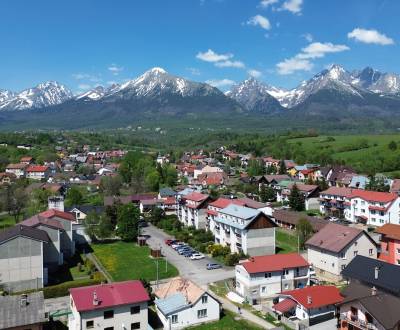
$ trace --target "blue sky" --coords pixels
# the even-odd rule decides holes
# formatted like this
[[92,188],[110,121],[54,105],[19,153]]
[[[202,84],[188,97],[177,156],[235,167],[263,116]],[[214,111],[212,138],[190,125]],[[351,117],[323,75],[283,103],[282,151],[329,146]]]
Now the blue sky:
[[208,81],[224,89],[228,88],[230,83],[240,81],[251,75],[273,85],[291,88],[333,63],[337,63],[349,70],[362,68],[368,65],[383,71],[400,73],[400,31],[398,23],[400,1],[394,0],[256,0],[107,0],[30,1],[20,0],[1,0],[0,5],[0,33],[1,37],[0,60],[0,89],[21,90],[47,80],[56,80],[65,84],[75,92],[101,84],[105,85],[134,78],[153,66],[159,66],[174,74],[198,81]]

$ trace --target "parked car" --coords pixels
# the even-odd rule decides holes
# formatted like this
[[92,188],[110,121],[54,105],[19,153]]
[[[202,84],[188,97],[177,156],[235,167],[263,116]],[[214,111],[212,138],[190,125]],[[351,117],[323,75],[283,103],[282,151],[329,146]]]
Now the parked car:
[[178,250],[178,252],[181,256],[182,255],[187,252],[193,252],[193,249],[189,247],[185,248]]
[[195,260],[199,260],[204,258],[205,256],[203,254],[199,253],[195,253],[191,255],[190,258],[190,259]]
[[215,263],[208,263],[206,267],[208,271],[209,270],[210,270],[222,268],[223,267],[219,264]]
[[181,254],[186,257],[190,257],[194,254],[198,252],[192,249],[191,250],[187,250],[183,252],[185,253]]
[[170,239],[166,239],[165,242],[165,244],[170,246],[175,243],[177,243],[177,240]]
[[181,246],[186,245],[184,243],[180,242],[176,242],[174,243],[170,246],[174,249],[176,249]]
[[339,218],[333,216],[329,216],[331,217],[328,217],[328,220],[332,222],[335,222],[339,220]]

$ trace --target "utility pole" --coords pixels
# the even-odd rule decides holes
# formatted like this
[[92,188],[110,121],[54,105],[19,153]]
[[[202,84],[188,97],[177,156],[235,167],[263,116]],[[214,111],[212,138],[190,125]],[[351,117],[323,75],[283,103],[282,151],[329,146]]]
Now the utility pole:
[[156,278],[156,286],[158,289],[159,277],[159,260],[157,257],[156,262],[156,273],[157,271]]

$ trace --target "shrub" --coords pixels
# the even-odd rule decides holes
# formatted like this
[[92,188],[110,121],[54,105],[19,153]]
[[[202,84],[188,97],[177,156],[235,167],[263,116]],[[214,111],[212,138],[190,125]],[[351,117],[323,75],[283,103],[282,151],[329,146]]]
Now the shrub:
[[240,255],[237,253],[233,253],[235,254],[229,254],[225,255],[224,260],[224,264],[228,266],[232,266],[236,265],[239,261],[240,259]]

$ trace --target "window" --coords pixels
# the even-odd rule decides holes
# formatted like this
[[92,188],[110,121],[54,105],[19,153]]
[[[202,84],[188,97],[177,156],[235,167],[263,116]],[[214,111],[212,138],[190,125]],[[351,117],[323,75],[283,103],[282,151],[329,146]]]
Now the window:
[[369,254],[370,256],[373,255],[373,249],[369,249]]
[[400,254],[400,248],[397,248],[397,253]]
[[94,321],[92,320],[88,321],[86,321],[86,327],[87,329],[94,328]]
[[271,278],[272,276],[272,274],[270,273],[265,273],[265,278]]
[[335,266],[335,263],[332,263],[332,268],[336,267]]
[[140,313],[140,306],[134,306],[130,308],[130,313],[132,314],[136,314]]
[[354,251],[354,256],[357,256],[358,252],[359,251]]
[[114,330],[114,327],[107,327],[105,328],[103,329],[105,330]]
[[358,244],[358,242],[356,240],[354,243],[354,246],[357,246]]
[[340,258],[342,259],[346,259],[346,255],[343,251],[341,254],[340,252]]
[[202,303],[205,304],[208,302],[208,297],[209,296],[205,295],[203,296],[202,297]]
[[198,318],[203,318],[207,317],[207,309],[200,309],[202,310],[198,310]]
[[176,315],[172,315],[171,318],[171,323],[174,324],[178,323],[178,315],[174,314]]
[[138,329],[140,329],[141,325],[140,322],[134,322],[136,323],[131,323],[131,330]]
[[286,270],[283,270],[282,275],[288,275],[289,274],[289,270],[288,269],[284,269]]
[[341,265],[341,270],[343,271],[345,269],[346,265]]
[[109,319],[114,317],[114,311],[112,310],[107,310],[109,311],[104,311],[104,319]]
[[261,288],[261,293],[266,293],[266,287],[264,286],[262,287]]

